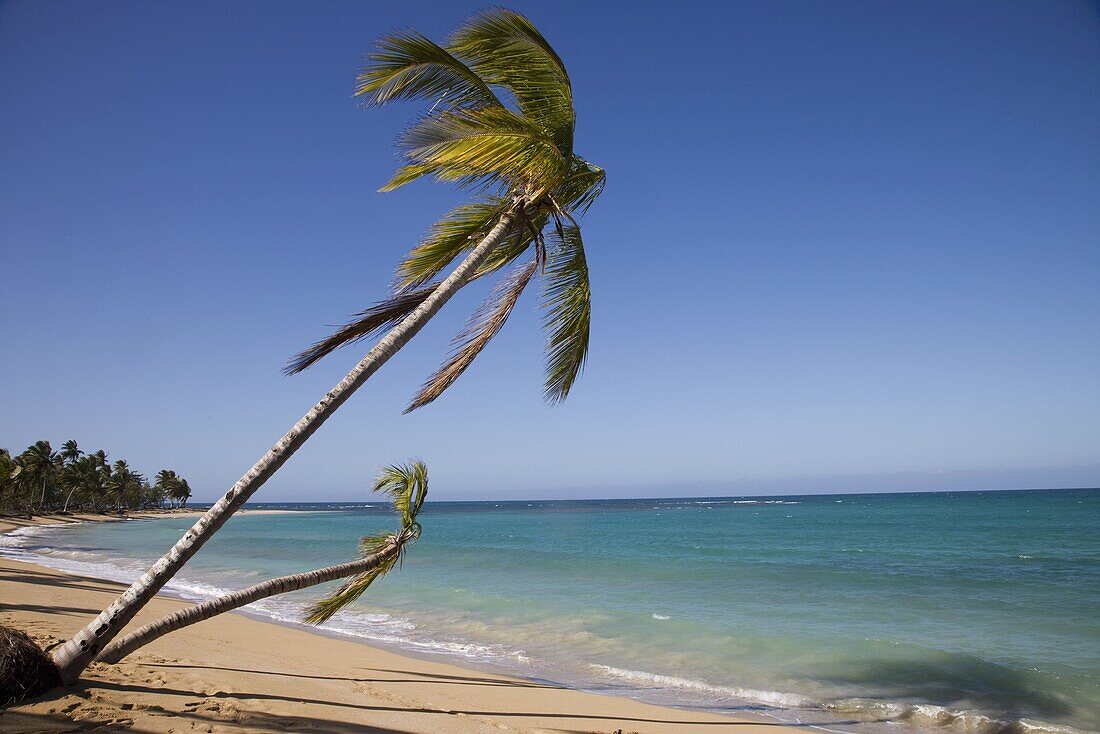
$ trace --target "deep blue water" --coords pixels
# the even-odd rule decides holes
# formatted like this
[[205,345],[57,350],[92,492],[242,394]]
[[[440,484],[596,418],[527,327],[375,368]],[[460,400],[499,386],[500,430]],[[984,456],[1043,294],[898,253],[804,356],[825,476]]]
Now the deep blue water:
[[[429,503],[422,515],[423,537],[409,552],[403,567],[328,625],[331,629],[403,649],[573,685],[688,706],[722,710],[758,708],[787,721],[878,721],[837,726],[849,730],[893,728],[975,731],[1058,729],[1100,730],[1100,490],[1040,491],[594,501]],[[385,504],[249,505],[298,511],[235,517],[191,562],[170,589],[193,598],[251,584],[260,579],[351,559],[359,536],[397,525]],[[5,539],[0,551],[78,571],[129,580],[171,545],[190,523],[178,518],[40,529]],[[316,590],[260,603],[253,612],[289,622]]]

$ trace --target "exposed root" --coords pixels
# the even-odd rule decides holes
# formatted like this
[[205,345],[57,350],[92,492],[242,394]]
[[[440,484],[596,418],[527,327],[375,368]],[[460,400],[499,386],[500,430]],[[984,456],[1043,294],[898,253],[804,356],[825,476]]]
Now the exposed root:
[[62,684],[59,672],[49,655],[45,652],[26,634],[18,630],[0,626],[0,708],[31,698]]

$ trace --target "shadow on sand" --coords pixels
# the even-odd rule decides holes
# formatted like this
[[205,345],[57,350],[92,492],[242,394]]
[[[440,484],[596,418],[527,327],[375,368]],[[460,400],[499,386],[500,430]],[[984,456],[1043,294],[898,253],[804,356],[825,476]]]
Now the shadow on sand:
[[[498,710],[469,707],[447,709],[341,701],[245,691],[205,693],[200,690],[87,679],[75,687],[56,690],[28,704],[57,700],[64,709],[49,713],[10,710],[0,717],[0,732],[50,732],[123,729],[138,732],[146,730],[138,719],[166,716],[229,729],[275,731],[307,731],[325,733],[365,732],[376,734],[407,734],[415,729],[397,729],[368,723],[370,713],[439,717],[467,717],[514,720],[520,718],[562,721],[563,728],[553,728],[565,734],[610,734],[616,731],[643,730],[654,724],[674,726],[685,734],[713,727],[803,726],[808,727],[839,723],[834,720],[793,725],[765,721],[705,720],[691,718],[655,718],[609,715],[557,710]],[[459,675],[425,673],[403,670],[364,668],[374,674],[363,677],[325,676],[239,668],[171,663],[140,664],[143,669],[216,670],[248,675],[272,676],[392,686],[434,684],[510,688],[560,688],[549,684]],[[111,700],[140,701],[143,695],[168,696],[179,700],[164,708],[134,703],[118,708],[89,706],[75,722],[71,715],[80,705],[57,699],[76,696],[87,701],[104,692],[115,692]],[[317,715],[282,714],[237,706],[250,702],[281,702],[300,707],[332,707],[366,714],[349,721]],[[423,730],[422,719],[414,731]],[[585,728],[564,728],[571,725]]]

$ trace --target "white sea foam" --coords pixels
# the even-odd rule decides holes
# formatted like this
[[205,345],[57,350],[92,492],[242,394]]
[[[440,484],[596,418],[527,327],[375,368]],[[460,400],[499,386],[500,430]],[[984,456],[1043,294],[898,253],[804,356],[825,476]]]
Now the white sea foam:
[[653,619],[662,621],[669,620],[670,616],[660,614],[656,613],[652,613],[651,616]]
[[714,685],[703,681],[674,676],[664,675],[597,664],[592,664],[590,667],[615,680],[630,683],[642,689],[675,689],[713,694],[728,699],[732,699],[731,704],[747,701],[785,708],[802,708],[813,706],[815,702],[798,694],[738,687]]
[[762,505],[795,505],[802,504],[802,501],[779,500],[770,500],[751,499],[747,500],[734,500],[730,502],[733,504]]
[[910,724],[922,728],[944,729],[965,734],[1089,734],[1081,730],[1071,727],[1024,719],[999,719],[973,711],[929,704],[916,704],[897,701],[858,699],[825,702],[820,708],[839,714],[857,714],[863,717],[889,719],[896,722]]
[[[460,639],[438,640],[416,633],[417,627],[412,621],[381,613],[348,610],[336,614],[323,631],[415,651],[516,665],[528,665],[532,659],[522,650],[515,650],[502,645],[488,645]],[[108,561],[95,554],[79,551],[46,549],[33,546],[29,541],[67,524],[26,527],[0,537],[0,555],[45,566],[66,572],[129,584],[147,570],[148,563],[134,559],[112,559]],[[273,597],[244,606],[243,611],[282,623],[299,625],[303,616],[304,603]],[[200,602],[229,593],[232,589],[192,578],[177,576],[165,585],[165,590],[188,601]]]
[[[826,701],[788,692],[763,690],[737,686],[724,686],[711,684],[705,681],[620,668],[592,663],[591,668],[611,679],[631,684],[639,689],[649,691],[669,689],[704,693],[727,699],[731,707],[746,701],[777,709],[796,710],[816,710],[856,717],[865,721],[888,720],[892,723],[907,723],[922,729],[934,728],[964,734],[1089,734],[1083,730],[1026,719],[1001,720],[973,711],[959,710],[937,705],[855,698],[833,701]],[[834,731],[825,726],[815,725],[816,728]]]
[[4,534],[0,535],[0,547],[21,547],[26,545],[28,538],[49,534],[53,529],[62,528],[73,525],[69,523],[52,523],[48,524],[32,525],[15,529]]

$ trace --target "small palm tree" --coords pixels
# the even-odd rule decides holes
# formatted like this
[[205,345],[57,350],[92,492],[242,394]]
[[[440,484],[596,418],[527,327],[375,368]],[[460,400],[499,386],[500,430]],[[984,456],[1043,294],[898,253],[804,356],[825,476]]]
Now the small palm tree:
[[[299,372],[339,347],[389,328],[388,333],[212,507],[155,565],[95,619],[52,653],[65,683],[72,681],[203,544],[253,495],[358,388],[414,336],[458,290],[472,280],[495,273],[527,257],[507,274],[457,339],[452,357],[430,378],[409,405],[408,411],[430,403],[454,382],[504,324],[524,289],[538,272],[544,275],[548,364],[544,395],[551,403],[565,399],[584,364],[588,346],[590,303],[588,272],[577,216],[586,211],[604,189],[605,172],[573,152],[575,117],[571,84],[563,62],[530,20],[510,10],[494,9],[470,18],[442,46],[417,33],[399,33],[382,39],[359,78],[357,93],[374,106],[409,99],[431,101],[432,107],[398,140],[406,163],[381,190],[389,191],[426,176],[480,192],[480,200],[460,207],[441,219],[398,267],[398,290],[329,337],[298,355],[286,369]],[[460,262],[445,278],[433,280],[459,258]]]
[[339,611],[355,601],[375,582],[391,571],[403,558],[407,545],[420,537],[421,527],[417,519],[428,490],[427,468],[422,461],[414,461],[406,465],[394,465],[383,469],[373,487],[373,491],[389,494],[401,520],[401,529],[395,533],[378,533],[360,539],[358,558],[351,562],[277,578],[174,612],[116,640],[102,651],[97,658],[100,662],[116,663],[134,651],[169,633],[265,598],[314,586],[341,578],[352,577],[332,594],[314,603],[307,612],[304,621],[316,625],[323,624]]

